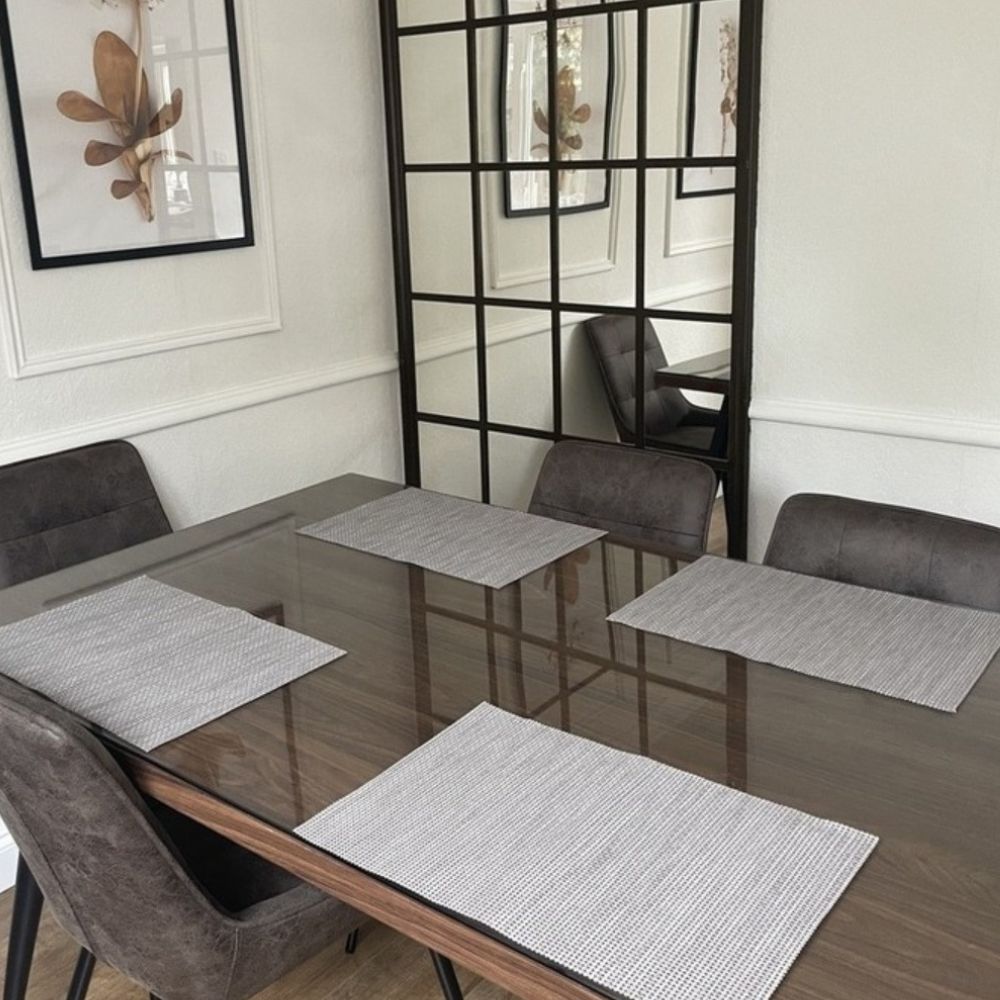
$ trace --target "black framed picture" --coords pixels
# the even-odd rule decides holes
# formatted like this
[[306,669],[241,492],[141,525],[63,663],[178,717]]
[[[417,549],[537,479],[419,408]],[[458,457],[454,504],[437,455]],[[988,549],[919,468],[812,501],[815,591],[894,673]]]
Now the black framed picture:
[[[692,6],[690,14],[690,40],[684,149],[687,156],[735,156],[737,141],[737,128],[740,0],[706,0]],[[689,198],[735,194],[735,169],[730,167],[680,169],[677,174],[677,198]]]
[[[558,20],[557,125],[559,160],[566,165],[559,172],[559,209],[564,213],[598,210],[610,206],[611,178],[609,170],[573,169],[572,161],[609,159],[616,84],[613,14],[572,17],[571,7],[592,4],[590,0],[574,0],[561,4],[569,15]],[[500,114],[500,146],[502,162],[548,162],[550,151],[547,24],[543,20],[504,26],[501,45]],[[504,207],[507,218],[546,214],[549,203],[549,172],[542,170],[511,171],[505,175]],[[538,12],[538,0],[503,0],[503,14]]]
[[234,0],[1,0],[0,39],[33,268],[39,269],[249,246],[254,240]]

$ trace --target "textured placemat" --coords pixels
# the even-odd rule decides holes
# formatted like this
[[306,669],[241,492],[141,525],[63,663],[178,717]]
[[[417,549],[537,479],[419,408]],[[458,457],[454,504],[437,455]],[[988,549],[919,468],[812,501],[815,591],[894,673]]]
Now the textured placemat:
[[957,709],[1000,648],[1000,614],[928,601],[716,557],[703,557],[610,616],[608,620],[691,643],[722,650],[813,676],[950,712]]
[[418,489],[406,489],[376,500],[352,510],[300,529],[302,534],[414,565],[481,585],[499,589],[602,537],[607,532]]
[[344,651],[296,632],[259,619],[242,610],[226,607],[142,576],[16,623],[0,627],[0,671],[145,751],[176,738],[344,655]]
[[773,993],[800,952],[877,844],[877,837],[751,796],[670,767],[525,720],[483,704],[379,776],[304,824],[297,831],[304,839],[441,907],[486,927],[521,948],[584,979],[604,991],[631,1000],[762,1000]]

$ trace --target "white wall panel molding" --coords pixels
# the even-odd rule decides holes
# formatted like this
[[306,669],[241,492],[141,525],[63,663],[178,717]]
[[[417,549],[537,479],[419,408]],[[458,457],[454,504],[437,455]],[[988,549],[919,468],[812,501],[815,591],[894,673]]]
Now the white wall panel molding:
[[[519,270],[504,270],[501,265],[502,252],[499,229],[503,222],[530,222],[530,220],[505,220],[496,212],[487,212],[486,217],[485,234],[486,251],[489,264],[489,282],[492,289],[502,290],[549,281],[549,269],[547,265]],[[560,274],[563,281],[615,270],[619,263],[621,205],[622,197],[620,179],[616,177],[612,178],[611,204],[607,212],[607,240],[602,242],[602,253],[591,260],[573,263],[563,263]],[[589,222],[589,213],[582,213],[576,216],[563,216],[563,226],[570,220]]]
[[385,353],[305,372],[285,375],[146,409],[32,435],[0,443],[0,465],[102,440],[134,436],[272,402],[290,397],[396,372],[398,368],[397,355]]
[[867,434],[1000,449],[1000,422],[967,420],[958,418],[790,399],[755,398],[751,404],[750,415],[752,421],[805,426]]

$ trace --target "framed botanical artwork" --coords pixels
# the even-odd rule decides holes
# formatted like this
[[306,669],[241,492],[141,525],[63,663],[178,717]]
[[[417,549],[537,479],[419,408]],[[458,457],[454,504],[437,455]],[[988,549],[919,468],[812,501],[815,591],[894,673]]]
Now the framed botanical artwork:
[[[685,152],[687,156],[735,156],[737,143],[736,124],[737,120],[740,0],[706,0],[692,6],[690,14],[690,50],[688,66],[687,107],[685,134]],[[677,198],[689,198],[735,193],[735,170],[731,167],[689,168],[677,171]]]
[[253,245],[254,238],[235,15],[233,0],[1,0],[0,39],[33,268],[40,269]]
[[[574,169],[573,160],[600,160],[609,158],[616,82],[614,25],[612,14],[574,17],[569,13],[574,6],[592,5],[591,0],[573,0],[561,4],[569,14],[558,21],[557,114],[558,156],[561,164],[558,195],[560,210],[565,213],[603,209],[610,205],[611,179],[609,170]],[[547,23],[527,22],[504,26],[501,47],[500,114],[500,145],[502,162],[548,162],[550,150]],[[504,206],[507,217],[545,214],[549,205],[549,173],[543,169],[506,173],[504,189]],[[504,14],[528,13],[545,9],[544,0],[504,0]]]

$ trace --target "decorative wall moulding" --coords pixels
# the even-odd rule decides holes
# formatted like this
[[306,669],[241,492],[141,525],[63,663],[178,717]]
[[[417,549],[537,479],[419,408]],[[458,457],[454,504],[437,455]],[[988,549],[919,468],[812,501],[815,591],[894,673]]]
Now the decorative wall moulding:
[[[611,204],[607,210],[607,238],[603,256],[573,264],[564,264],[561,270],[561,276],[564,281],[615,270],[619,263],[621,203],[619,178],[613,178]],[[485,227],[486,247],[490,270],[490,285],[495,290],[505,290],[549,281],[549,271],[547,266],[519,271],[502,271],[500,267],[500,253],[498,225],[503,222],[490,214]],[[589,216],[576,220],[581,224],[591,224],[596,217]]]
[[1000,448],[1000,421],[972,421],[939,416],[791,399],[755,398],[750,406],[750,419],[755,422],[805,426],[828,430],[868,434],[975,447]]
[[131,437],[270,403],[284,399],[393,373],[399,369],[396,354],[387,353],[358,359],[316,370],[285,375],[128,413],[122,414],[0,443],[0,465],[55,452],[102,440]]
[[[250,140],[249,166],[255,207],[257,236],[255,246],[238,252],[262,256],[264,309],[257,315],[223,320],[218,322],[141,335],[124,340],[98,343],[56,351],[35,351],[30,347],[31,331],[25,327],[18,301],[15,258],[27,257],[27,250],[14,245],[14,228],[21,220],[18,212],[17,222],[0,205],[0,292],[3,302],[0,312],[0,338],[4,345],[8,375],[16,379],[32,377],[255,335],[280,331],[282,327],[279,285],[266,152],[267,148],[259,67],[257,54],[260,49],[253,5],[239,0],[239,21],[244,44],[241,53]],[[148,265],[168,268],[180,265],[164,260]]]

